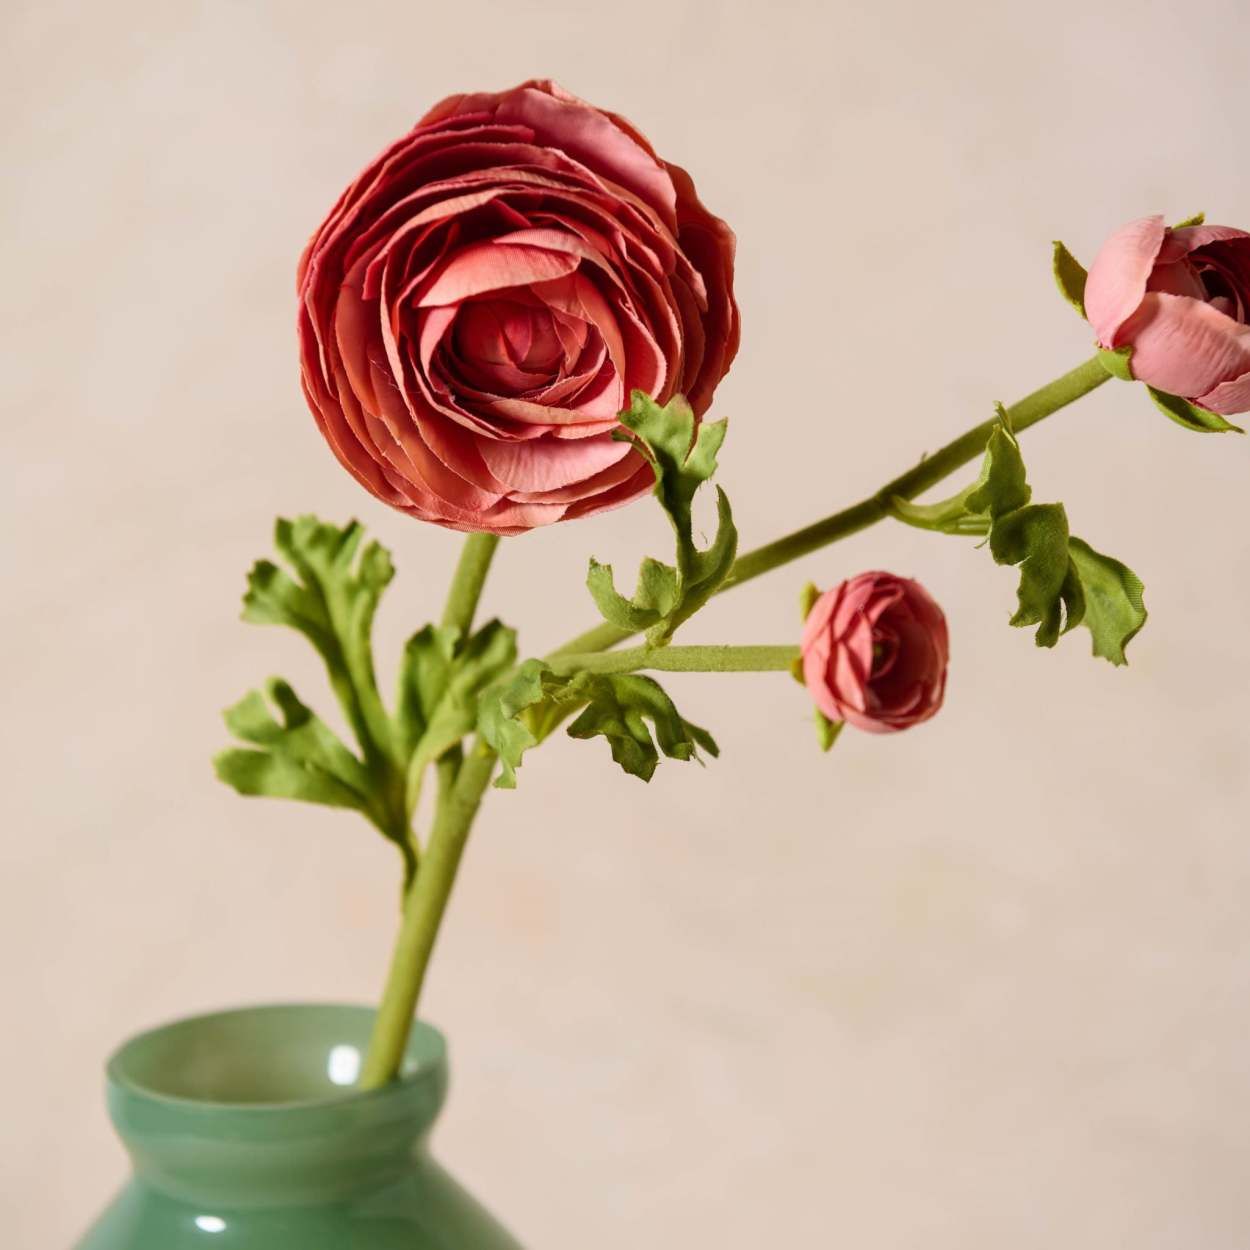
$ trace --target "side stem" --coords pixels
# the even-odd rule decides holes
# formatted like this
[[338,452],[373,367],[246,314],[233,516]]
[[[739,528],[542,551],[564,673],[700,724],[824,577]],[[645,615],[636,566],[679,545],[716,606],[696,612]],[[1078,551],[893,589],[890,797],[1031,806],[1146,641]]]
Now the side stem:
[[[717,594],[740,585],[769,571],[873,525],[889,514],[891,500],[897,496],[910,501],[980,455],[998,421],[997,416],[977,425],[861,501],[808,526],[739,556]],[[1013,430],[1021,432],[1098,388],[1111,376],[1096,356],[1030,394],[1007,409]],[[586,631],[554,651],[547,660],[573,654],[607,650],[634,635],[630,631],[605,623]]]
[[708,645],[694,646],[641,647],[607,653],[562,654],[549,662],[553,671],[562,675],[580,671],[604,674],[630,672],[645,669],[676,672],[761,672],[788,671],[799,656],[799,648],[793,645],[771,646],[742,646]]

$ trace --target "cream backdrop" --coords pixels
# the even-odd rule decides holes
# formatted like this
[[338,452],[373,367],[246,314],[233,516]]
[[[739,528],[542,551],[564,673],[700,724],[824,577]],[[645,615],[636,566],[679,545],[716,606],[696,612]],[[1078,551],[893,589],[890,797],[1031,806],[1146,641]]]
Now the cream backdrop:
[[[443,94],[546,75],[638,122],[738,230],[745,347],[716,407],[732,418],[722,475],[752,546],[860,496],[977,418],[1085,358],[1090,336],[1050,286],[1049,241],[1061,235],[1087,259],[1110,226],[1150,211],[1250,224],[1245,1],[724,5],[688,0],[413,3],[18,3],[3,16],[4,56],[4,755],[2,1241],[17,1250],[66,1247],[124,1173],[101,1103],[101,1061],[127,1031],[201,1008],[278,999],[369,1000],[378,990],[397,914],[393,852],[352,815],[238,798],[214,782],[207,760],[226,741],[218,709],[273,671],[328,702],[300,639],[236,621],[244,568],[265,551],[274,512],[360,516],[395,552],[400,572],[379,622],[384,657],[439,603],[458,539],[385,510],[349,481],[317,437],[297,389],[292,327],[294,261],[305,237],[356,168]],[[683,709],[719,734],[724,758],[706,770],[665,764],[649,789],[615,771],[601,745],[560,741],[527,762],[516,793],[494,795],[469,850],[425,1006],[452,1037],[456,1084],[437,1149],[535,1250],[816,1245],[882,1250],[1241,1250],[1250,1243],[1250,783],[1247,779],[1250,451],[1241,439],[1188,436],[1153,411],[1141,390],[1116,383],[1025,437],[1031,475],[1044,496],[1065,498],[1079,531],[1142,572],[1153,617],[1123,671],[1091,659],[1083,630],[1048,653],[1006,625],[1015,581],[968,542],[883,526],[719,601],[691,629],[692,640],[765,642],[795,637],[797,589],[876,565],[923,578],[948,610],[954,638],[948,706],[937,722],[887,741],[848,732],[831,758],[816,753],[803,692],[782,676],[673,677]],[[629,564],[662,541],[662,524],[648,504],[508,543],[486,596],[537,651],[592,620],[581,577],[589,553]]]

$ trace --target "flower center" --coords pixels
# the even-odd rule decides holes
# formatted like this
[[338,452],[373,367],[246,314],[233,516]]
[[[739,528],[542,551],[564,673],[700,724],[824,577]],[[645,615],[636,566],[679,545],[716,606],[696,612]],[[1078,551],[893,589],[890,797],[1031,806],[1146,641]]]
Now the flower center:
[[1199,277],[1206,295],[1207,301],[1218,311],[1244,324],[1247,319],[1247,311],[1240,292],[1235,284],[1223,270],[1215,267],[1204,267],[1199,270]]
[[873,636],[872,666],[869,680],[874,680],[887,674],[895,664],[900,648],[898,636],[894,630],[878,625]]

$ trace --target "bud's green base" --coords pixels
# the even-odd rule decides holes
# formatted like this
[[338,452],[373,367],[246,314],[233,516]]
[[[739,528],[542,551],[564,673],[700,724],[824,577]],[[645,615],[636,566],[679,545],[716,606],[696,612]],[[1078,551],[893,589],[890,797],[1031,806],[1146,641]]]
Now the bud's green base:
[[133,1176],[75,1250],[522,1250],[518,1243],[430,1157],[426,1142],[448,1087],[445,1042],[436,1029],[414,1025],[399,1078],[381,1090],[351,1089],[368,1039],[373,1011],[358,1007],[293,1005],[252,1008],[188,1019],[138,1036],[120,1048],[108,1065],[109,1114],[133,1162]]

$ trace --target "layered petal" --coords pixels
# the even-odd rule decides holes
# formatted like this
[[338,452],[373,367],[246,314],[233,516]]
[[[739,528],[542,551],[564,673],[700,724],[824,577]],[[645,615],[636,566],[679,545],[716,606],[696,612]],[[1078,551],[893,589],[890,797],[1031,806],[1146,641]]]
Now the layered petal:
[[306,247],[299,269],[301,376],[311,411],[333,452],[360,483],[393,507],[452,528],[511,533],[617,506],[649,489],[652,474],[643,457],[610,437],[631,388],[665,401],[681,389],[702,415],[738,346],[738,313],[733,297],[733,235],[699,201],[687,174],[664,163],[634,126],[538,79],[506,92],[454,96],[433,108],[412,132],[384,151],[345,191]]
[[1239,378],[1250,369],[1250,327],[1241,325],[1209,304],[1192,298],[1162,293],[1146,294],[1139,309],[1122,329],[1122,337],[1134,347],[1131,363],[1134,376],[1159,390],[1189,398],[1204,395],[1228,380]]
[[1152,216],[1128,223],[1112,234],[1104,244],[1090,268],[1085,291],[1086,314],[1100,343],[1107,348],[1117,346],[1117,336],[1124,322],[1134,313],[1146,292],[1147,284],[1166,235],[1163,216]]

